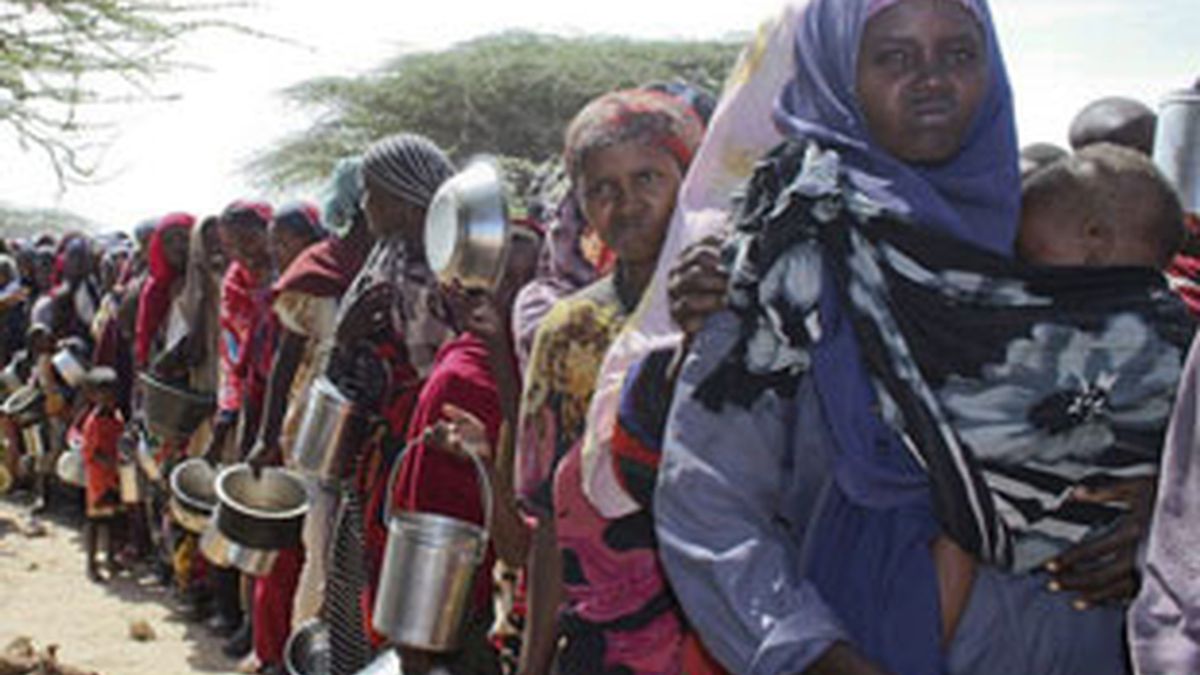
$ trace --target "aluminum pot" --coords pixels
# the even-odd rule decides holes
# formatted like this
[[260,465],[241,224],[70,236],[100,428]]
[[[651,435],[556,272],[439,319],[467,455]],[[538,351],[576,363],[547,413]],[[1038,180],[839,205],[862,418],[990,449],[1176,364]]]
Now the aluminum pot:
[[297,468],[305,473],[326,481],[338,480],[344,477],[352,470],[353,460],[369,437],[373,424],[367,416],[325,376],[317,378],[310,392],[308,402],[293,446],[295,450],[294,458]]
[[28,385],[19,389],[6,398],[0,411],[12,418],[19,427],[28,427],[38,423],[44,418],[44,395],[38,386]]
[[216,526],[214,520],[210,519],[206,528],[200,538],[199,545],[202,554],[211,562],[219,567],[236,569],[251,576],[262,577],[270,573],[279,555],[279,551],[254,549],[237,544],[224,535]]
[[285,665],[288,675],[328,675],[331,671],[331,650],[328,626],[322,620],[313,618],[307,621],[293,631],[289,637],[284,650]]
[[181,527],[196,534],[202,534],[206,528],[216,506],[216,494],[214,486],[216,470],[201,458],[192,458],[180,463],[170,472],[169,481],[171,490],[170,509],[172,514]]
[[1163,101],[1160,107],[1156,132],[1154,154],[1154,161],[1176,188],[1186,212],[1200,215],[1200,91],[1189,90],[1170,94]]
[[67,385],[73,388],[77,388],[84,383],[87,373],[87,368],[81,360],[71,349],[64,347],[57,351],[50,360],[55,370]]
[[68,451],[60,453],[55,469],[58,477],[63,483],[77,487],[86,487],[86,475],[84,459],[81,450],[74,448]]
[[216,525],[232,542],[252,549],[275,550],[291,548],[300,544],[304,517],[308,509],[307,487],[300,478],[283,469],[272,467],[263,469],[257,478],[249,465],[239,464],[223,469],[216,479],[217,508],[214,517]]
[[147,427],[156,435],[170,439],[187,439],[207,419],[213,414],[216,408],[215,394],[208,392],[197,392],[165,383],[147,373],[142,373],[139,377],[144,393],[143,407]]
[[457,281],[467,287],[494,287],[503,272],[508,246],[509,227],[501,174],[493,160],[482,158],[473,161],[463,170],[442,184],[432,200],[426,217],[424,238],[427,260],[442,281]]
[[[476,471],[485,511],[483,527],[467,521],[439,514],[388,511],[388,537],[373,615],[373,628],[396,644],[431,652],[452,652],[458,648],[462,624],[471,600],[471,593],[477,569],[487,554],[494,505],[492,489],[487,471],[478,457],[470,455]],[[400,461],[395,463],[390,475],[386,494],[392,495]]]
[[118,473],[120,497],[123,504],[137,504],[141,502],[141,489],[137,466],[131,462],[123,462],[118,465]]

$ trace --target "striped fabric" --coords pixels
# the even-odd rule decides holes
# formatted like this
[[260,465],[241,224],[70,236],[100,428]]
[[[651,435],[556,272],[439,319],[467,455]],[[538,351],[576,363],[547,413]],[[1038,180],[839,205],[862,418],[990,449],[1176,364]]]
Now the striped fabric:
[[335,530],[331,570],[327,587],[323,618],[329,627],[331,655],[331,675],[351,675],[360,671],[369,663],[372,653],[365,633],[361,600],[366,581],[361,496],[352,488],[345,491],[345,497]]

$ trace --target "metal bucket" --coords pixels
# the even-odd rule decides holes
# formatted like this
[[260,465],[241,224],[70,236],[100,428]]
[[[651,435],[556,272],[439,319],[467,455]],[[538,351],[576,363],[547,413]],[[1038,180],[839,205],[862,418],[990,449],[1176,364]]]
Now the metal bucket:
[[141,502],[141,490],[140,486],[137,466],[131,462],[124,462],[118,465],[118,473],[121,502],[124,504],[137,504]]
[[[396,644],[431,652],[447,652],[457,650],[462,625],[470,600],[476,569],[486,556],[493,514],[493,493],[486,470],[478,457],[469,455],[478,475],[485,512],[484,527],[448,516],[415,512],[388,512],[388,539],[373,616],[373,628]],[[392,495],[400,461],[396,460],[391,472],[386,495]]]
[[328,675],[331,671],[331,651],[328,625],[319,619],[310,619],[297,628],[289,637],[284,650],[284,659],[288,675]]
[[139,377],[144,395],[143,408],[146,425],[155,434],[164,438],[180,440],[189,438],[204,421],[212,415],[216,408],[215,394],[206,392],[197,392],[171,385],[156,378],[147,373],[142,373]]
[[369,437],[372,424],[338,388],[328,377],[321,376],[315,380],[294,445],[294,457],[297,468],[303,472],[323,480],[336,480],[345,476],[352,464],[348,459],[354,456]]
[[1154,154],[1154,162],[1177,189],[1185,211],[1194,214],[1200,213],[1200,91],[1182,91],[1168,95],[1162,102],[1158,117]]
[[22,428],[21,432],[25,453],[38,459],[46,454],[46,444],[42,434],[40,425],[33,425]]
[[175,519],[184,529],[200,535],[206,528],[216,506],[215,478],[217,473],[207,462],[200,458],[191,458],[174,467],[169,477],[171,496],[169,503],[171,512]]
[[30,385],[18,389],[6,398],[0,408],[0,412],[11,417],[19,427],[27,427],[39,423],[43,418],[44,406],[44,395],[38,387]]
[[63,347],[50,359],[55,370],[68,386],[76,388],[82,385],[87,373],[87,368],[81,360],[70,348]]
[[492,288],[503,273],[509,242],[509,226],[502,178],[498,166],[489,158],[478,158],[439,187],[429,207],[425,221],[424,238],[426,256],[431,268],[443,282],[456,281],[468,287]]
[[359,671],[356,675],[404,675],[401,659],[393,649],[386,649],[380,654],[369,664],[363,669]]

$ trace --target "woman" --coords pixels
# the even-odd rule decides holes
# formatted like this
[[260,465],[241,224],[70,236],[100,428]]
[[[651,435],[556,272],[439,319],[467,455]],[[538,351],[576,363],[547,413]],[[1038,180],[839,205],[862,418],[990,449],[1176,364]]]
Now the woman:
[[537,517],[528,572],[530,612],[521,664],[524,672],[547,672],[561,631],[568,647],[556,657],[561,672],[580,673],[625,669],[631,672],[679,672],[681,629],[653,550],[648,517],[611,521],[600,516],[583,497],[579,453],[585,431],[584,418],[600,364],[611,341],[641,297],[653,273],[681,183],[703,132],[699,118],[680,100],[658,92],[626,91],[597,98],[578,114],[566,133],[565,163],[584,218],[616,255],[615,272],[555,305],[539,329],[533,345],[522,404],[518,439],[518,489],[525,508]]
[[376,436],[366,444],[357,460],[354,479],[342,487],[342,501],[330,557],[330,580],[326,595],[326,616],[331,625],[333,673],[354,673],[364,667],[371,653],[367,638],[371,623],[364,609],[372,607],[387,534],[382,514],[387,470],[403,443],[415,397],[440,345],[451,335],[434,276],[425,259],[423,241],[425,214],[439,186],[455,172],[451,161],[434,143],[416,134],[400,134],[375,142],[362,158],[362,209],[376,244],[341,302],[335,334],[336,343],[327,373],[333,383],[367,412],[383,417],[385,437]]
[[60,242],[55,253],[52,280],[53,287],[49,294],[50,300],[50,325],[57,340],[66,337],[78,337],[86,341],[90,348],[92,344],[91,323],[99,306],[100,298],[94,274],[92,256],[92,243],[90,238],[80,233],[73,233],[65,236]]
[[[1050,272],[1010,263],[1019,191],[1011,103],[1002,61],[986,3],[921,0],[834,2],[816,0],[787,16],[780,32],[794,31],[792,74],[774,115],[786,143],[761,162],[737,211],[730,302],[737,315],[719,314],[697,337],[676,389],[655,501],[657,530],[665,565],[689,617],[722,663],[737,672],[1123,672],[1120,611],[1110,608],[1073,609],[1069,599],[1053,595],[1028,566],[1116,522],[1084,519],[1075,535],[1046,529],[1015,495],[1029,488],[1011,475],[1029,462],[1062,470],[1064,458],[1103,472],[1129,422],[1103,402],[1080,417],[1062,417],[1058,404],[1077,400],[1067,384],[1053,382],[1012,399],[1012,368],[1046,357],[1051,373],[1065,351],[1072,363],[1107,362],[1142,418],[1150,437],[1128,446],[1141,470],[1155,465],[1154,446],[1178,372],[1182,331],[1158,275],[1145,271]],[[1131,345],[1161,357],[1134,365],[1121,356]],[[1140,337],[1124,345],[1110,334],[1127,319]],[[1044,337],[1052,334],[1081,340],[1055,352]],[[1089,367],[1079,368],[1076,384],[1099,375]],[[963,549],[985,566],[961,565]],[[1085,308],[1070,297],[1092,288]]]
[[164,329],[174,301],[179,297],[187,269],[189,236],[195,220],[192,215],[181,213],[174,213],[163,217],[156,225],[148,246],[148,264],[149,276],[142,286],[139,301],[135,334],[135,362],[138,368],[144,369],[150,365],[152,355],[158,352],[162,345]]

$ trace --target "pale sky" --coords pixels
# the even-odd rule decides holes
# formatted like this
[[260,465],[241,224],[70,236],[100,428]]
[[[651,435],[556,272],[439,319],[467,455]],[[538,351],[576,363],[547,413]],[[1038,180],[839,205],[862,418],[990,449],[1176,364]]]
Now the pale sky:
[[[106,178],[98,185],[72,186],[62,195],[46,161],[0,132],[0,153],[9,160],[0,164],[0,201],[18,205],[67,208],[111,228],[127,229],[144,218],[174,210],[212,213],[234,198],[254,193],[241,171],[246,158],[284,133],[305,127],[303,112],[288,109],[276,92],[288,85],[313,76],[354,73],[372,69],[402,49],[441,48],[466,39],[513,28],[568,34],[596,33],[661,38],[706,38],[751,33],[761,21],[777,12],[782,0],[741,0],[722,2],[619,0],[547,3],[543,0],[395,2],[375,0],[260,0],[257,6],[238,15],[242,22],[305,45],[290,46],[224,33],[194,35],[180,57],[205,69],[180,73],[160,83],[162,91],[178,95],[178,100],[123,108],[114,113],[115,135],[101,169]],[[1200,78],[1200,43],[1195,38],[1200,19],[1198,0],[992,0],[1017,101],[1018,125],[1022,143],[1049,141],[1065,145],[1068,122],[1083,105],[1104,95],[1127,95],[1155,106],[1164,94]]]

